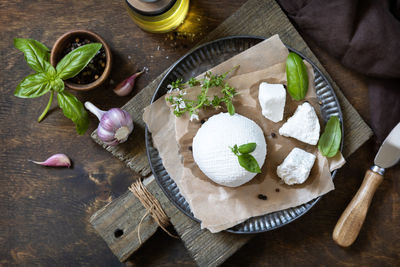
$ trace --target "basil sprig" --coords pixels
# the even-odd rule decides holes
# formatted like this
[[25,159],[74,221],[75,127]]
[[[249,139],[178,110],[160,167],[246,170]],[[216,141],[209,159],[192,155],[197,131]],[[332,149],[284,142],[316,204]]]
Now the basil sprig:
[[261,173],[261,170],[257,161],[250,153],[254,151],[256,148],[256,143],[249,143],[238,146],[236,144],[232,147],[230,147],[230,148],[234,154],[238,157],[238,161],[240,165],[241,166],[248,171],[254,173]]
[[27,76],[20,82],[15,91],[14,95],[21,98],[36,98],[50,92],[50,96],[49,101],[45,109],[38,119],[39,123],[45,117],[51,105],[55,91],[57,95],[58,104],[62,109],[65,116],[73,121],[79,134],[85,134],[89,124],[88,115],[81,102],[73,94],[64,91],[64,80],[71,78],[75,76],[84,69],[100,49],[102,45],[98,43],[87,44],[73,50],[61,59],[55,68],[49,63],[49,50],[44,44],[32,39],[14,38],[14,46],[24,53],[25,59],[27,63],[36,73]]
[[318,143],[318,148],[322,155],[328,157],[334,157],[337,153],[339,149],[341,140],[341,127],[339,118],[336,116],[332,116],[328,121],[325,128],[324,132],[321,136]]
[[287,87],[288,92],[293,99],[299,101],[305,98],[308,88],[308,76],[307,69],[301,57],[296,54],[297,53],[290,52],[287,58],[286,63]]

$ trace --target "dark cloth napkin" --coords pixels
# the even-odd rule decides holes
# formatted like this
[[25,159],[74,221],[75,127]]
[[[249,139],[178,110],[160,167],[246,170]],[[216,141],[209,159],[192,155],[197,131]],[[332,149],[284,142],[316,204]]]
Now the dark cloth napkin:
[[367,76],[367,82],[369,94],[371,119],[370,123],[374,131],[377,143],[380,144],[391,130],[400,120],[400,0],[317,0],[278,0],[281,6],[303,36],[312,40],[320,47],[339,60],[345,66]]

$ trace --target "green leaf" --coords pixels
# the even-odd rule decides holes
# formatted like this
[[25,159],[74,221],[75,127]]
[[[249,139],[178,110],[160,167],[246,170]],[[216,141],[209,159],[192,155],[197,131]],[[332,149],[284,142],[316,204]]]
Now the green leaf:
[[60,78],[64,80],[71,78],[78,74],[81,70],[85,68],[86,66],[92,59],[100,49],[102,45],[99,43],[90,43],[92,44],[87,44],[73,50],[65,56],[60,60],[56,67],[57,75]]
[[50,80],[50,85],[51,89],[57,92],[62,92],[64,90],[65,84],[64,86],[64,81],[62,79],[58,78],[55,79],[51,81]]
[[256,148],[256,143],[248,143],[246,144],[240,145],[238,149],[238,151],[242,154],[247,154],[253,152]]
[[88,127],[89,123],[88,115],[83,105],[75,96],[68,92],[64,91],[57,94],[58,103],[63,112],[66,117],[70,119],[75,123],[77,132],[81,135],[85,133]]
[[250,172],[255,173],[261,173],[261,171],[257,161],[256,160],[251,154],[243,154],[238,156],[238,160],[240,165],[245,169]]
[[307,69],[301,57],[294,53],[290,52],[287,58],[286,65],[287,85],[287,89],[292,98],[298,101],[304,99],[306,95],[308,88],[308,76]]
[[14,93],[15,96],[22,98],[35,98],[40,96],[48,92],[51,88],[50,83],[46,74],[42,72],[38,73],[37,73],[29,75],[23,79],[17,87]]
[[46,46],[39,42],[35,40],[31,39],[15,38],[14,41],[14,46],[18,49],[24,53],[25,59],[28,65],[34,70],[38,72],[46,72],[50,66],[49,59],[49,50]]
[[238,147],[236,144],[232,147],[230,147],[231,150],[237,157],[239,152],[238,150]]
[[327,158],[332,157],[336,155],[339,149],[341,141],[341,127],[339,118],[336,116],[332,116],[328,121],[325,128],[324,132],[319,139],[318,148],[322,155],[326,156]]
[[230,115],[234,115],[235,113],[235,109],[233,104],[232,101],[228,101],[227,104],[227,108]]
[[57,78],[57,76],[56,78],[57,74],[55,68],[51,65],[50,65],[45,73],[49,80],[53,80]]

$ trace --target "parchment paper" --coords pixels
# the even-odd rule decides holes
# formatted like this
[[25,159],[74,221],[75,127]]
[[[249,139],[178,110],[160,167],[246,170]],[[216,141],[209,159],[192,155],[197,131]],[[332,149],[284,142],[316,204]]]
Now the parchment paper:
[[[286,84],[285,63],[288,52],[276,34],[267,40],[226,61],[212,69],[212,73],[222,73],[237,65],[241,66],[227,81],[236,88],[240,94],[234,98],[236,112],[253,120],[263,129],[267,144],[267,157],[261,173],[249,182],[239,187],[233,188],[225,187],[214,183],[203,174],[193,160],[192,154],[189,148],[201,122],[190,122],[188,116],[177,118],[173,115],[163,97],[146,107],[143,118],[152,134],[154,146],[158,149],[164,166],[171,177],[176,183],[181,193],[189,204],[195,217],[201,220],[201,228],[207,228],[212,232],[217,232],[231,227],[251,217],[261,215],[299,205],[307,202],[334,189],[331,177],[328,160],[319,153],[317,147],[305,144],[292,138],[287,138],[279,135],[278,130],[288,117],[292,115],[300,102],[293,101],[287,96],[284,116],[284,120],[278,123],[274,123],[263,117],[258,101],[258,86],[262,81]],[[289,186],[282,184],[276,173],[276,168],[295,146],[315,154],[317,158],[308,180],[302,185]],[[314,74],[311,66],[307,63],[310,83],[306,99],[315,109],[320,117],[314,85]],[[205,119],[224,110],[207,109],[199,112],[200,120]],[[344,165],[344,159],[340,155],[330,164],[336,168]],[[194,98],[198,93],[199,88],[190,88],[187,92],[186,98]],[[268,200],[262,200],[258,198],[259,194],[267,195]],[[215,94],[219,89],[210,88],[209,95]],[[276,137],[272,137],[273,132]]]

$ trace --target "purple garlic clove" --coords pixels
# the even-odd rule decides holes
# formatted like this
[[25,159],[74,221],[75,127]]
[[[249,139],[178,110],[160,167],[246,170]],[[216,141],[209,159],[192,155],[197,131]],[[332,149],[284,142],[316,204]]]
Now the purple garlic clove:
[[118,84],[113,91],[119,96],[125,96],[129,94],[133,89],[135,82],[136,78],[141,75],[144,71],[144,70],[141,71],[136,73],[126,79]]
[[71,166],[71,162],[69,158],[64,154],[56,154],[50,157],[46,160],[42,162],[34,161],[31,160],[33,163],[44,166],[61,167],[69,167]]

